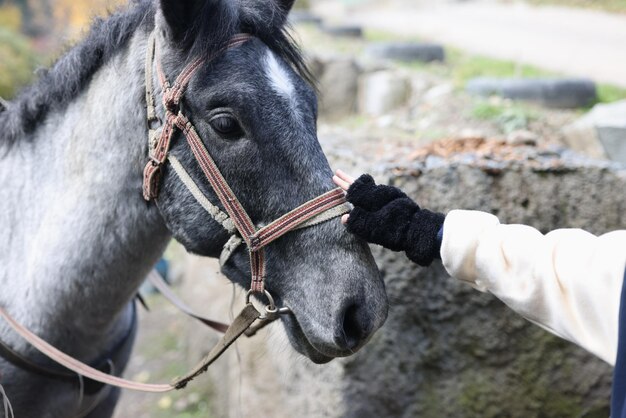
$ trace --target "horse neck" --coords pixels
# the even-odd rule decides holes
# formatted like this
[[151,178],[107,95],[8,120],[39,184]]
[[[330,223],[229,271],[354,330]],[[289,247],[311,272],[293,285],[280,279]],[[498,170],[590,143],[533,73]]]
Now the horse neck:
[[[162,252],[170,236],[154,204],[147,204],[141,197],[142,168],[146,161],[147,149],[143,72],[146,34],[136,34],[123,51],[95,73],[89,85],[64,111],[49,114],[32,137],[17,144],[0,164],[0,227],[8,238],[0,241],[0,301],[39,334],[75,352],[81,347],[98,346],[98,341],[115,332],[112,327],[124,328],[118,319],[143,279]],[[66,330],[66,336],[54,330]]]

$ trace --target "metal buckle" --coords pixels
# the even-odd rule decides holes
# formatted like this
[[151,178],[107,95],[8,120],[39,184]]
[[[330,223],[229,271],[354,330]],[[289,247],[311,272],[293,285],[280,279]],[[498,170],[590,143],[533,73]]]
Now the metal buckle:
[[[270,304],[266,306],[266,309],[268,309],[272,311],[277,309],[276,308],[275,303],[273,298],[270,293],[266,290],[262,291],[268,299]],[[249,290],[246,295],[245,301],[247,305],[248,304],[250,303],[250,298],[252,294],[257,293],[250,290]]]
[[[263,315],[258,319],[271,321],[277,319],[279,315],[286,314],[291,312],[288,307],[284,307],[280,308],[276,307],[275,302],[271,294],[266,290],[263,292],[269,301],[269,304],[265,306]],[[249,290],[246,295],[245,301],[248,305],[250,303],[250,299],[252,294],[257,293]]]

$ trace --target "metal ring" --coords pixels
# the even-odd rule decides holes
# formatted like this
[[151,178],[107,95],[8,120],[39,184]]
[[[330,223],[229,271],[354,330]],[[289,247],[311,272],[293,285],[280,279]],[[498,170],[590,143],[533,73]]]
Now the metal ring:
[[[275,305],[275,302],[271,294],[266,290],[263,291],[269,301],[269,305],[265,306],[266,311],[270,312],[273,311],[277,311],[277,309]],[[246,295],[246,299],[245,300],[246,304],[250,303],[250,298],[253,293],[257,293],[250,290],[249,290]]]
[[278,319],[278,315],[279,309],[275,307],[271,308],[268,304],[264,309],[265,310],[264,314],[259,319],[272,321]]

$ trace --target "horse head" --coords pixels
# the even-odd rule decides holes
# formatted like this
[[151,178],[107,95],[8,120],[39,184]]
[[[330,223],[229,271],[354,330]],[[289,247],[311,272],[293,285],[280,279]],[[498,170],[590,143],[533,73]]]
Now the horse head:
[[[156,49],[165,77],[173,81],[188,64],[199,56],[212,57],[205,61],[190,80],[180,104],[231,188],[257,228],[265,225],[311,199],[332,189],[332,172],[317,139],[317,97],[300,54],[285,29],[287,16],[294,0],[240,1],[212,0],[161,0],[156,15]],[[270,244],[266,249],[267,267],[266,288],[279,306],[288,306],[292,313],[282,318],[292,345],[315,362],[324,363],[336,357],[350,355],[363,346],[387,318],[387,301],[383,283],[367,244],[348,234],[338,218],[309,228],[293,231]],[[166,164],[163,169],[157,203],[159,209],[172,235],[189,251],[204,256],[218,256],[229,237],[221,225],[211,218],[175,174],[171,166]],[[185,167],[203,194],[215,205],[220,205],[217,196],[203,175],[188,145],[177,132],[169,152]],[[241,245],[221,268],[232,282],[249,287],[250,263],[246,248]],[[236,33],[251,34],[252,38],[232,48],[224,48]],[[160,104],[156,111],[163,119],[165,110]]]

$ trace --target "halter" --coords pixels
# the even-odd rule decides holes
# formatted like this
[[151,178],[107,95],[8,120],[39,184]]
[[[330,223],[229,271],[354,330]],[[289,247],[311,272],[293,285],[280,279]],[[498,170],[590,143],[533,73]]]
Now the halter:
[[[222,175],[192,124],[180,109],[180,103],[191,78],[200,67],[228,49],[241,45],[253,38],[249,34],[241,34],[234,36],[225,48],[208,58],[199,58],[187,65],[172,86],[167,80],[159,61],[155,60],[156,40],[154,32],[150,35],[146,61],[146,98],[149,135],[149,160],[144,169],[143,178],[143,195],[148,202],[157,198],[162,168],[169,161],[176,174],[198,202],[230,235],[219,260],[223,265],[239,245],[245,243],[249,250],[252,276],[250,290],[246,296],[246,305],[230,326],[222,324],[193,313],[190,308],[176,298],[154,271],[148,276],[152,283],[173,303],[185,313],[224,333],[217,345],[189,373],[174,379],[170,384],[154,384],[131,381],[105,373],[75,359],[57,349],[33,333],[17,321],[0,305],[0,316],[33,347],[57,363],[84,377],[116,387],[147,392],[160,393],[183,388],[193,379],[204,372],[238,338],[243,334],[250,336],[283,313],[289,312],[288,308],[277,308],[271,295],[265,288],[265,247],[288,232],[322,223],[350,211],[341,188],[334,189],[305,203],[262,228],[256,227]],[[168,153],[176,130],[181,130],[196,160],[227,213],[211,203],[178,160]],[[153,86],[153,68],[155,61],[160,85],[163,93],[162,99],[165,112],[164,125],[156,130],[152,127],[159,119],[156,114]],[[263,315],[250,302],[251,294],[263,294],[270,300]],[[16,353],[22,364],[29,361]],[[43,373],[46,369],[36,366],[36,372]]]
[[[149,39],[146,61],[146,88],[147,118],[149,129],[149,160],[144,169],[143,194],[145,199],[149,201],[157,198],[162,168],[168,160],[177,175],[198,202],[231,236],[224,247],[219,261],[223,265],[240,244],[245,243],[249,251],[251,268],[251,278],[250,293],[265,294],[270,301],[269,310],[275,309],[272,297],[265,288],[266,267],[265,254],[265,246],[291,231],[319,224],[349,212],[343,192],[340,188],[334,189],[305,203],[262,228],[257,228],[235,195],[207,150],[193,125],[183,112],[180,104],[189,83],[196,71],[204,64],[211,61],[226,50],[242,45],[254,37],[248,34],[236,34],[221,51],[207,58],[198,58],[185,67],[174,83],[170,84],[156,55],[156,38],[153,32]],[[168,153],[176,130],[181,130],[196,160],[227,213],[223,212],[209,201],[179,161]],[[162,100],[165,111],[164,125],[158,130],[150,128],[157,120],[153,89],[153,75],[152,70],[155,60],[159,84],[162,89]]]

